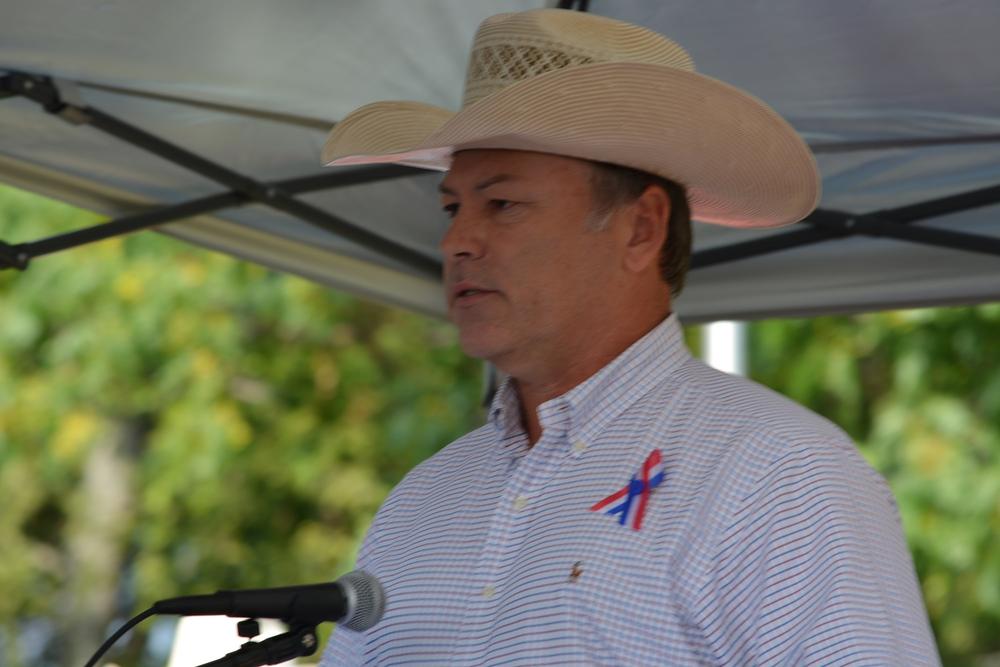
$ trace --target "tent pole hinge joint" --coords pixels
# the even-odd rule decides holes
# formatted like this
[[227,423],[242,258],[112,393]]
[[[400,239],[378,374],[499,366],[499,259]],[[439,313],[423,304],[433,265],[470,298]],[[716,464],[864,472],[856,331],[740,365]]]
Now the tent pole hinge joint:
[[817,211],[803,222],[822,232],[829,238],[845,238],[858,235],[867,235],[872,233],[863,216],[839,216],[825,215]]
[[79,125],[88,124],[91,120],[90,115],[85,108],[73,105],[64,101],[58,87],[52,77],[34,75],[14,71],[0,78],[0,98],[15,96],[25,97],[39,104],[46,112],[58,116],[73,125]]
[[10,245],[0,240],[0,270],[7,268],[12,268],[24,271],[29,265],[31,258],[28,253],[18,246],[14,245]]

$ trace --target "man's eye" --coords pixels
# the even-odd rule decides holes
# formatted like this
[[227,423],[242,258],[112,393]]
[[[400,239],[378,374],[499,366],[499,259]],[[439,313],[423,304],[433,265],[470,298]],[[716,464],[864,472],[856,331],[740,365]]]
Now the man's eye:
[[459,206],[456,202],[442,207],[442,210],[445,211],[449,218],[454,218],[458,211]]
[[498,199],[491,199],[490,202],[490,206],[497,210],[503,211],[511,208],[517,203],[510,200]]

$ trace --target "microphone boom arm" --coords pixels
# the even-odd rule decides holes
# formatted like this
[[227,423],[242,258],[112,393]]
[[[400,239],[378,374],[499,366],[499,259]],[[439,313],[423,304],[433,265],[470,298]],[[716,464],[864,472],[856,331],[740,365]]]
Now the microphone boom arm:
[[318,640],[315,626],[300,625],[287,632],[258,642],[251,641],[222,658],[201,665],[198,667],[257,667],[263,665],[271,665],[283,663],[298,657],[312,655],[317,650]]

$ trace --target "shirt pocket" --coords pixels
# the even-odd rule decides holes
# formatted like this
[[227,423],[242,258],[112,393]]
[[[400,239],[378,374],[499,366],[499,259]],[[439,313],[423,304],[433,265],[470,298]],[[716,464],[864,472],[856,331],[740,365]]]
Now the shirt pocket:
[[597,664],[635,664],[636,650],[655,652],[670,605],[666,597],[668,575],[660,564],[663,559],[645,526],[640,532],[621,525],[613,517],[594,515],[592,519],[609,523],[592,530],[588,538],[581,541],[579,550],[569,565],[564,585],[567,614],[582,624],[588,654],[595,657]]

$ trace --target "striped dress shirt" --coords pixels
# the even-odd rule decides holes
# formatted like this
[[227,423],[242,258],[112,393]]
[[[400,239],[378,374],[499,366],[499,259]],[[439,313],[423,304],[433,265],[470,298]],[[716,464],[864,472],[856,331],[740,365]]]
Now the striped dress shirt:
[[359,553],[358,565],[381,579],[388,607],[381,622],[368,632],[334,631],[321,665],[933,665],[939,662],[892,494],[838,427],[764,387],[717,371],[690,357],[675,316],[671,316],[584,383],[538,407],[542,436],[532,448],[521,423],[516,387],[508,382],[497,392],[486,425],[455,441],[415,469],[393,490],[376,516]]

